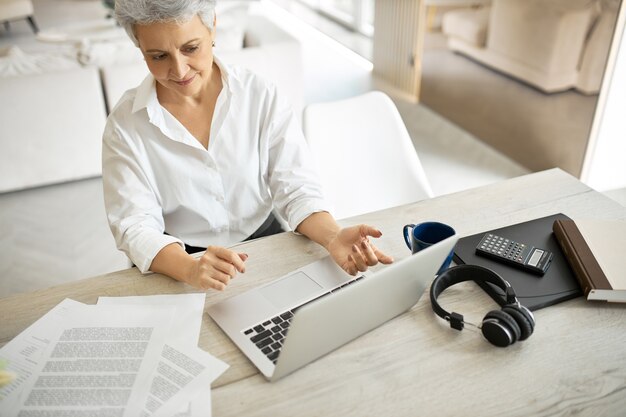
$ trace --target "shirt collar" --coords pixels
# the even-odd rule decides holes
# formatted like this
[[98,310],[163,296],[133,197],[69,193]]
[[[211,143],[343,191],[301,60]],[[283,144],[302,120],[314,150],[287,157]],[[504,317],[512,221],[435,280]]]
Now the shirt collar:
[[134,113],[144,108],[146,108],[151,104],[149,103],[158,102],[156,91],[156,83],[154,78],[150,72],[138,87],[133,104],[132,113]]
[[[154,106],[160,106],[157,96],[156,89],[156,82],[152,74],[149,73],[139,86],[138,86],[132,109],[132,114],[146,107],[150,116],[153,112]],[[229,66],[223,63],[218,57],[214,56],[214,61],[220,70],[222,80],[223,88],[226,88],[230,96],[233,86],[233,82],[236,78],[236,76]]]
[[214,61],[220,70],[222,81],[223,88],[226,88],[230,96],[233,90],[233,81],[237,78],[235,73],[232,71],[230,66],[224,63],[221,59],[214,55]]

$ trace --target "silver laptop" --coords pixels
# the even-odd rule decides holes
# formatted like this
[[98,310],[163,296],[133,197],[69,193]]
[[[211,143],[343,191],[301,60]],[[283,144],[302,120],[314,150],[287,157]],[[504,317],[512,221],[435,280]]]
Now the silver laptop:
[[208,313],[267,379],[274,381],[286,375],[378,326],[410,308],[417,302],[456,243],[457,237],[453,236],[406,258],[384,267],[374,273],[367,273],[354,277],[347,274],[328,257],[322,259],[290,273],[270,283],[217,303],[208,308]]

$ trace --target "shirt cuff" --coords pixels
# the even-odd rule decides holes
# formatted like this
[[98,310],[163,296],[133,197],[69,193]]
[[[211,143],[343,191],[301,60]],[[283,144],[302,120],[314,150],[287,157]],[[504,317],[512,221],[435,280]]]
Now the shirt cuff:
[[177,243],[184,249],[185,247],[183,242],[179,239],[173,236],[156,233],[145,233],[137,239],[130,251],[130,257],[133,262],[142,273],[148,273],[153,260],[160,251],[166,246],[173,243]]
[[294,233],[299,234],[296,230],[300,223],[310,216],[312,214],[318,212],[328,212],[332,214],[332,207],[323,199],[316,199],[306,199],[294,202],[288,207],[288,223]]

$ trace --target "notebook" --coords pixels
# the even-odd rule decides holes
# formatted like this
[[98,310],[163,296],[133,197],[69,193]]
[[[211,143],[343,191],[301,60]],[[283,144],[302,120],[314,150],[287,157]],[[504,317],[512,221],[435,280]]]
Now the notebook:
[[626,258],[624,254],[626,247],[626,221],[578,220],[555,220],[553,227],[554,233],[566,258],[575,274],[588,300],[599,300],[617,302],[626,302]]
[[[480,265],[493,270],[510,283],[514,289],[520,302],[531,310],[535,310],[559,303],[583,295],[578,282],[563,255],[552,231],[552,225],[556,219],[570,219],[563,214],[556,214],[468,236],[460,239],[455,248],[454,260],[458,265],[462,263]],[[476,255],[475,250],[482,237],[488,232],[540,248],[545,249],[553,253],[553,259],[549,268],[543,276],[532,274],[487,258]],[[497,302],[502,306],[505,301],[504,295],[500,289],[488,283],[481,283],[480,286]]]
[[455,235],[432,246],[387,266],[382,267],[376,272],[354,277],[347,274],[328,257],[292,272],[270,283],[214,304],[208,308],[208,314],[269,381],[275,381],[389,320],[412,307],[418,301],[457,241]]

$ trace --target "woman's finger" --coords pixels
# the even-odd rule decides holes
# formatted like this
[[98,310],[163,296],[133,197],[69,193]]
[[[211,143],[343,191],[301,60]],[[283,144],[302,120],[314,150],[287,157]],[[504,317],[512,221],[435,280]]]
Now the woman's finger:
[[365,260],[368,266],[373,266],[377,264],[378,263],[378,259],[372,247],[367,240],[363,240],[361,243],[361,250],[365,258]]
[[240,272],[245,272],[245,266],[244,261],[239,254],[231,250],[225,248],[221,248],[216,254],[219,258],[231,264]]
[[383,233],[379,230],[371,226],[363,224],[364,225],[360,225],[360,233],[362,237],[371,236],[377,238],[381,237]]
[[392,257],[385,254],[377,248],[374,246],[372,246],[374,254],[375,254],[379,262],[383,263],[384,264],[390,264],[394,262],[394,260]]
[[212,279],[207,279],[202,282],[202,288],[206,290],[207,289],[211,288],[218,291],[222,291],[226,288],[226,284],[223,283],[219,281]]
[[224,284],[228,284],[232,277],[228,274],[223,272],[216,269],[213,269],[209,274],[205,275],[204,279],[218,281]]
[[234,278],[237,274],[238,271],[234,265],[228,262],[221,259],[217,259],[213,265],[214,269],[218,272],[220,272],[224,274],[227,274],[230,278]]
[[354,259],[352,255],[348,255],[348,260],[344,265],[343,269],[349,274],[353,276],[357,274],[358,270],[355,263]]
[[353,245],[352,246],[352,252],[351,254],[354,261],[356,267],[359,271],[363,272],[367,270],[367,264],[363,255],[361,251],[358,246],[355,244]]

